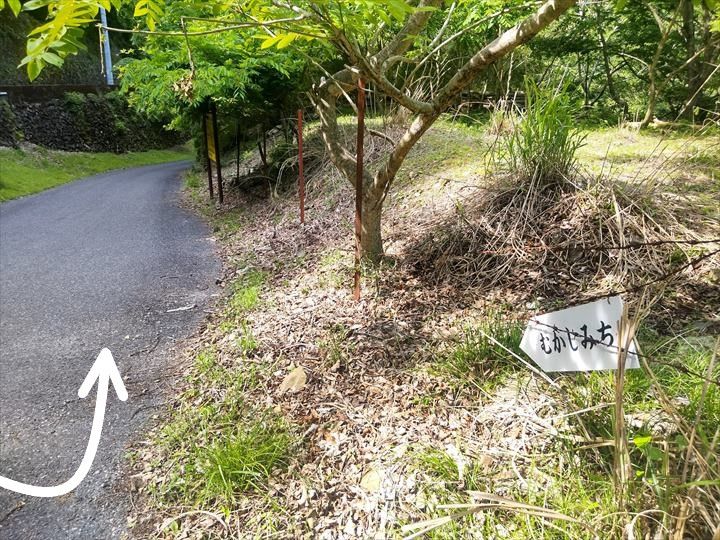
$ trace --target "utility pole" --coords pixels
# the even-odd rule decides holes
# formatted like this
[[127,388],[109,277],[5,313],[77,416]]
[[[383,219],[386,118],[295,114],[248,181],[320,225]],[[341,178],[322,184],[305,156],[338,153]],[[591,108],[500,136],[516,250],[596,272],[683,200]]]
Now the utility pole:
[[104,62],[106,82],[108,86],[114,86],[114,81],[110,45],[109,34],[107,27],[107,18],[105,9],[100,6],[100,14],[102,29],[102,38],[103,44]]

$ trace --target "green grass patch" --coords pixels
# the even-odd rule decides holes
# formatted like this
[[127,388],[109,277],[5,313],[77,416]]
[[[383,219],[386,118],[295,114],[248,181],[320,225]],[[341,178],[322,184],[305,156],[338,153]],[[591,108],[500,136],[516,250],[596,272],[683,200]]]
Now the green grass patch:
[[297,435],[290,424],[274,411],[252,403],[247,398],[248,392],[258,388],[260,383],[259,370],[272,368],[268,366],[248,365],[241,362],[236,366],[224,367],[218,360],[216,350],[211,346],[200,351],[195,358],[194,369],[188,379],[190,386],[181,396],[172,416],[160,432],[155,442],[163,457],[153,464],[163,481],[151,488],[156,504],[161,506],[182,504],[200,508],[212,508],[226,513],[231,511],[240,497],[261,491],[272,474],[286,468],[298,441]]
[[[614,490],[606,475],[579,474],[578,465],[583,455],[570,456],[570,459],[559,460],[553,453],[522,466],[523,486],[518,486],[518,476],[508,477],[508,463],[487,470],[469,455],[462,456],[462,475],[455,459],[446,451],[433,448],[425,448],[413,453],[411,459],[415,469],[419,472],[418,499],[422,508],[422,518],[413,521],[437,519],[459,513],[447,522],[429,531],[423,538],[439,539],[502,538],[521,540],[528,538],[549,539],[574,538],[593,538],[585,525],[602,516],[612,513]],[[441,505],[467,504],[475,502],[468,491],[500,493],[507,498],[540,507],[554,510],[578,519],[579,523],[546,520],[518,511],[505,511],[488,508],[466,515],[461,515],[464,509],[440,508]]]
[[164,150],[152,150],[144,152],[133,152],[124,154],[104,153],[69,152],[56,151],[36,147],[31,150],[0,148],[0,202],[39,192],[77,179],[112,170],[188,159],[192,159],[192,151],[186,147]]
[[191,171],[186,174],[185,179],[185,186],[192,190],[198,190],[201,186],[200,174],[195,171]]
[[[652,375],[642,370],[631,370],[626,373],[624,406],[626,426],[630,443],[630,457],[633,474],[628,487],[631,496],[628,503],[628,512],[640,512],[654,506],[667,515],[675,515],[681,503],[691,497],[701,504],[689,490],[696,480],[692,471],[683,479],[683,471],[689,442],[687,436],[692,425],[695,431],[694,445],[712,469],[717,470],[718,456],[715,439],[720,421],[720,391],[716,383],[705,383],[704,378],[720,381],[720,365],[715,365],[712,373],[708,373],[712,356],[713,340],[708,337],[681,337],[668,340],[646,331],[638,338],[643,351],[648,356]],[[596,408],[601,403],[614,403],[614,377],[613,373],[596,372],[579,376],[563,385],[563,390],[575,410],[593,408],[573,417],[573,424],[591,440],[613,440],[614,410],[612,406]],[[594,485],[595,497],[599,494],[612,502],[613,482],[612,466],[614,453],[611,446],[583,454],[583,466],[572,469],[572,475]],[[701,485],[717,497],[719,482],[716,474],[713,478],[702,477]],[[668,402],[679,416],[668,413]],[[666,403],[659,397],[662,393],[667,397]],[[619,529],[623,524],[618,522],[614,526]],[[658,386],[652,384],[653,377]]]
[[252,353],[257,349],[259,345],[252,331],[252,329],[248,321],[242,321],[238,329],[238,334],[235,339],[235,344],[244,356]]
[[[438,374],[448,376],[460,386],[472,386],[486,390],[491,390],[504,382],[511,373],[515,371],[518,361],[509,351],[524,358],[520,345],[524,329],[521,323],[507,319],[497,312],[489,315],[477,326],[467,328],[459,341],[450,348],[439,354],[432,370]],[[487,337],[489,336],[502,345],[502,347]]]
[[260,299],[260,293],[267,277],[266,273],[256,269],[248,269],[238,280],[233,283],[233,292],[228,304],[228,314],[234,318],[239,319],[245,314],[258,306]]
[[215,351],[211,348],[207,348],[198,353],[195,360],[195,368],[200,374],[205,375],[214,371],[217,367],[217,359]]
[[188,377],[189,387],[180,397],[176,408],[156,439],[161,458],[152,465],[162,480],[151,488],[156,506],[162,507],[180,505],[217,511],[226,516],[236,508],[241,498],[261,494],[271,476],[287,468],[299,444],[299,438],[293,427],[280,415],[273,410],[256,404],[249,399],[248,394],[257,390],[261,380],[260,371],[272,370],[272,365],[248,362],[247,358],[258,346],[247,317],[260,303],[260,294],[267,277],[264,272],[249,267],[233,284],[221,328],[227,333],[232,334],[238,355],[233,358],[224,357],[221,363],[215,346],[208,346],[197,353],[192,371]]
[[[196,388],[185,395],[181,406],[161,432],[158,443],[164,455],[173,457],[155,465],[158,469],[164,469],[163,481],[154,488],[154,495],[159,504],[187,504],[200,508],[217,508],[230,512],[239,497],[262,490],[273,473],[282,470],[289,464],[297,438],[291,426],[273,411],[255,406],[245,399],[245,392],[257,383],[257,375],[251,372],[241,374],[235,371],[225,370],[222,375],[214,378],[213,391],[207,394],[199,394]],[[198,363],[203,366],[207,358],[199,359]]]
[[241,228],[243,223],[242,220],[244,212],[241,208],[230,210],[225,211],[221,214],[215,216],[213,220],[213,231],[217,233],[221,238],[226,238],[234,234]]
[[284,420],[266,411],[260,417],[235,428],[218,440],[208,448],[201,448],[197,455],[196,470],[200,472],[203,482],[199,496],[205,499],[209,499],[217,497],[225,501],[235,501],[236,494],[261,489],[275,469],[282,469],[288,466],[293,439]]
[[538,86],[528,78],[525,86],[527,105],[524,111],[518,112],[520,119],[508,135],[502,138],[502,157],[514,177],[524,185],[530,186],[535,182],[542,186],[566,182],[575,167],[577,150],[584,145],[585,137],[575,126],[574,113],[575,105],[563,88],[559,89],[549,85]]

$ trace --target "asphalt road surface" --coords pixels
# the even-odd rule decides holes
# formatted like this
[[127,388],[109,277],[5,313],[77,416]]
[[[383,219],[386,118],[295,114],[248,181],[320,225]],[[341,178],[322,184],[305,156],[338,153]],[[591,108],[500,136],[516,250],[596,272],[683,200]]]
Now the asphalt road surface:
[[[68,481],[79,465],[88,442],[93,419],[95,388],[84,401],[76,396],[79,387],[102,347],[111,349],[130,396],[127,402],[118,401],[111,387],[101,442],[91,472],[75,491],[52,500],[18,495],[0,488],[0,539],[94,539],[117,538],[124,534],[132,493],[125,487],[123,455],[128,442],[139,436],[150,415],[156,413],[177,374],[175,346],[198,327],[214,289],[219,267],[207,227],[178,204],[180,175],[188,163],[170,163],[103,174],[0,205],[0,475],[28,484],[52,486]],[[189,306],[193,309],[167,311]]]

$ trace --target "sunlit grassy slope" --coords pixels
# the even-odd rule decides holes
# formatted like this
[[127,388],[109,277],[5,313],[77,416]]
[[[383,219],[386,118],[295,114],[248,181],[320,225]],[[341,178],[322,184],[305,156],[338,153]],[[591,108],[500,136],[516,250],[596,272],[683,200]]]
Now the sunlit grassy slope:
[[34,146],[32,149],[20,149],[0,148],[0,202],[31,194],[84,177],[110,170],[187,159],[192,157],[191,149],[184,147],[165,150],[154,150],[124,154],[102,153],[68,152],[54,151]]

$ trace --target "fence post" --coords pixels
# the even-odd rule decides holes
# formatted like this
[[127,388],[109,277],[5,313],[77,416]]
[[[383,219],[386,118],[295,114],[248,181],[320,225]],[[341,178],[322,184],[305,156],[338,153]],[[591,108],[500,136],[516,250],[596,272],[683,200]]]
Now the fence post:
[[297,113],[298,117],[298,153],[299,175],[298,177],[299,183],[300,213],[300,223],[304,225],[305,219],[305,185],[303,165],[303,113],[302,109],[298,109]]
[[365,94],[365,87],[363,79],[358,79],[357,112],[358,110],[357,129],[356,170],[355,186],[356,190],[355,197],[355,235],[356,239],[355,262],[354,291],[353,297],[358,302],[361,292],[360,285],[361,241],[362,237],[362,208],[363,186],[363,156],[364,134]]
[[214,197],[212,175],[212,162],[210,156],[209,144],[208,127],[207,123],[208,121],[207,113],[203,113],[202,120],[203,131],[205,148],[207,164],[208,178],[208,182],[209,194],[211,201]]
[[216,165],[218,181],[218,191],[219,201],[222,205],[224,196],[223,191],[223,184],[221,170],[221,154],[219,140],[217,121],[217,109],[215,103],[212,103],[211,114],[212,118],[214,142],[216,158]]
[[240,117],[239,114],[236,120],[236,178],[236,182],[239,183],[240,173]]

